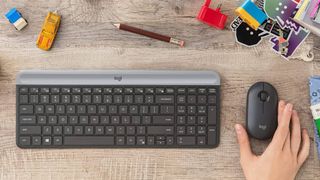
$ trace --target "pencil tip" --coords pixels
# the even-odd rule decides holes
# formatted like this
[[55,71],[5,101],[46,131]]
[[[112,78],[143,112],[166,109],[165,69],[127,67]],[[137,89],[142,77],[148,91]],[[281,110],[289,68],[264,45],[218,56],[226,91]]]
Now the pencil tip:
[[120,28],[120,24],[112,24],[119,29]]

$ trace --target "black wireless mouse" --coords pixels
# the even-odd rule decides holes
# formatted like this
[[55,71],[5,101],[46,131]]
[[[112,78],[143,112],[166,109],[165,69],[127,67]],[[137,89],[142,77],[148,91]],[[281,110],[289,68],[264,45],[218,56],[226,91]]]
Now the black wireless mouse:
[[277,121],[278,107],[278,95],[276,89],[270,84],[266,82],[258,82],[253,85],[250,88],[247,95],[247,100],[246,123],[247,131],[251,137],[262,140],[268,139],[272,137],[278,125]]

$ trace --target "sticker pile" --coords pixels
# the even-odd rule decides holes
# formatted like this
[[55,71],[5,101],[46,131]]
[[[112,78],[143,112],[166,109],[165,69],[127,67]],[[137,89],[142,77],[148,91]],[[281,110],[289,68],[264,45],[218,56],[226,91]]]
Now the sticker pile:
[[[236,9],[237,16],[230,26],[235,35],[237,42],[248,47],[253,47],[258,45],[264,38],[268,37],[272,47],[273,51],[287,59],[294,54],[297,49],[307,37],[310,33],[310,29],[303,26],[294,19],[294,18],[298,11],[302,7],[304,0],[258,0],[254,2],[251,0],[246,0],[242,6]],[[306,10],[302,13],[306,14]]]

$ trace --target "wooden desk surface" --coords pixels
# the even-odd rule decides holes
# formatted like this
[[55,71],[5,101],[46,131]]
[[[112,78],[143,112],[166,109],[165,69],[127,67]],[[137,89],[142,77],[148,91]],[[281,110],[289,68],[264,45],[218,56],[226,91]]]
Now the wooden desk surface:
[[[320,40],[314,36],[310,36],[298,52],[296,58],[311,49],[315,55],[315,60],[311,62],[306,62],[296,59],[288,62],[272,52],[270,43],[265,41],[257,47],[249,49],[235,43],[234,36],[230,29],[219,31],[198,22],[195,17],[203,1],[199,0],[147,0],[132,0],[128,1],[112,0],[60,0],[54,1],[36,0],[32,1],[24,0],[16,1],[12,0],[0,1],[0,62],[0,180],[19,179],[111,179],[119,180],[126,179],[182,179],[186,180],[201,179],[244,179],[239,163],[239,152],[233,127],[235,123],[244,123],[246,93],[250,85],[257,81],[267,81],[273,84],[277,89],[281,98],[293,103],[300,114],[302,121],[302,126],[308,128],[313,143],[312,120],[309,109],[308,84],[307,78],[311,75],[320,73]],[[109,149],[23,150],[18,148],[15,143],[15,77],[17,72],[23,69],[150,69],[215,70],[220,73],[222,78],[221,143],[218,148],[208,150],[190,149],[186,150],[178,149]],[[36,48],[35,42],[47,12],[56,8],[63,17],[60,29],[53,49],[47,53]],[[112,24],[117,22],[122,22],[177,37],[186,40],[186,48],[180,48],[172,45],[125,32],[116,30]],[[297,179],[315,179],[320,176],[319,161],[315,160],[315,149],[311,148],[310,156],[298,174]],[[30,24],[21,32],[16,31],[2,15],[13,7],[17,7]],[[231,16],[228,23],[234,18],[234,9],[241,3],[237,1],[223,0],[223,12]],[[259,153],[263,151],[267,144],[266,142],[251,141],[254,151]]]

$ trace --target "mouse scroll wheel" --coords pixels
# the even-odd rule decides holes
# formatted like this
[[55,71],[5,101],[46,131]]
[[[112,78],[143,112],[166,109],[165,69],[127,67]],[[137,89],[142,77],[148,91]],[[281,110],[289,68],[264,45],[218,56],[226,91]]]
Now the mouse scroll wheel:
[[260,100],[264,102],[267,101],[269,96],[268,95],[266,92],[261,92],[259,96],[260,96]]

